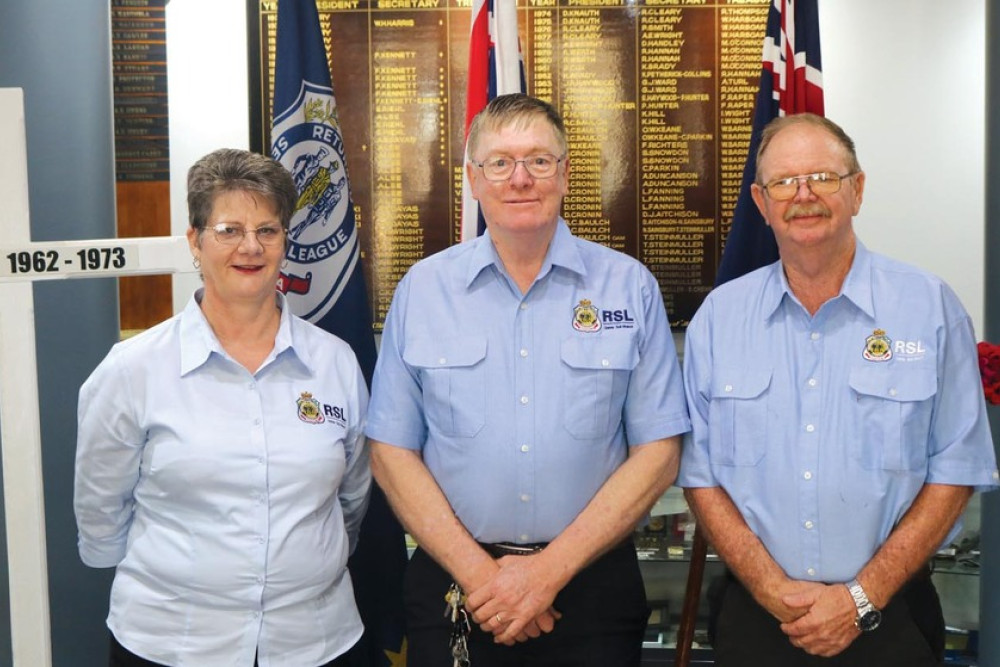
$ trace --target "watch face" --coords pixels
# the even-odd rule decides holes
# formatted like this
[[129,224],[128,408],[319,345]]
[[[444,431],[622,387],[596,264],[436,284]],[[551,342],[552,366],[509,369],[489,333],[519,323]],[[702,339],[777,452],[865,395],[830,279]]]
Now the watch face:
[[863,632],[869,632],[876,629],[880,624],[882,616],[879,610],[872,609],[864,614],[858,620],[858,627]]

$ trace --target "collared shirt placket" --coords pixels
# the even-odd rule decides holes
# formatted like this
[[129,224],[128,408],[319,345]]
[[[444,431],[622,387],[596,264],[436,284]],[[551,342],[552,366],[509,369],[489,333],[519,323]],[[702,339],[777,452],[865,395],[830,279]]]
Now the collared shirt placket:
[[823,426],[823,389],[822,384],[825,337],[816,319],[808,321],[808,327],[794,331],[792,337],[799,362],[796,366],[799,376],[795,378],[800,408],[800,417],[798,427],[797,467],[795,471],[799,502],[799,525],[803,572],[810,578],[816,577],[821,568],[821,533],[818,488],[821,480],[817,478],[820,446],[826,438]]
[[515,394],[518,404],[515,411],[514,439],[517,484],[515,505],[516,509],[516,541],[523,543],[536,541],[535,516],[535,448],[537,444],[534,438],[537,400],[535,394],[535,357],[533,345],[534,316],[530,289],[528,294],[520,299],[514,317],[515,344],[513,354]]

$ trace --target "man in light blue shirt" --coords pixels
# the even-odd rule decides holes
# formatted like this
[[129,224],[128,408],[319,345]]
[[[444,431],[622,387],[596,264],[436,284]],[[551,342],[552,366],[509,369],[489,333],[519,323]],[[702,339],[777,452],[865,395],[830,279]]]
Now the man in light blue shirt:
[[415,265],[399,285],[385,325],[366,432],[372,442],[373,471],[398,515],[420,545],[409,566],[406,585],[409,667],[437,667],[451,663],[450,626],[442,617],[442,601],[452,581],[463,588],[475,623],[468,645],[472,665],[638,665],[647,614],[643,585],[629,535],[676,476],[680,435],[690,428],[679,371],[659,287],[650,273],[637,261],[605,247],[575,238],[558,212],[569,183],[564,124],[550,104],[523,95],[497,97],[477,118],[470,131],[468,173],[489,229],[480,239],[452,247]]
[[940,605],[925,568],[939,546],[958,532],[958,519],[974,489],[994,489],[998,476],[978,373],[977,352],[970,319],[949,287],[930,274],[868,251],[855,237],[851,221],[861,206],[864,180],[851,139],[834,123],[808,113],[778,119],[765,129],[758,154],[753,197],[776,237],[781,260],[713,290],[690,324],[686,337],[684,377],[694,431],[684,449],[679,480],[701,526],[735,578],[722,597],[715,647],[719,666],[871,665],[909,667],[941,664],[944,639]]

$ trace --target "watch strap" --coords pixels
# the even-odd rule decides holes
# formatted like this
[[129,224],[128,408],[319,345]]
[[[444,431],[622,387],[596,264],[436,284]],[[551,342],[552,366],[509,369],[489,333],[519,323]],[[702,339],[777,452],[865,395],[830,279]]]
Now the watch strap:
[[860,615],[867,611],[869,607],[874,608],[863,588],[856,579],[851,579],[846,585],[854,601],[859,614]]

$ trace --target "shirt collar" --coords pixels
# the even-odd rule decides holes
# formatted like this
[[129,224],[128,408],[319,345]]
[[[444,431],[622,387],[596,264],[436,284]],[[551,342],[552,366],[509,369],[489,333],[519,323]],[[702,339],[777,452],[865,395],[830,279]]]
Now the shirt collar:
[[[581,275],[587,275],[586,267],[567,224],[560,216],[554,233],[538,276],[544,276],[554,267],[560,267]],[[466,287],[470,287],[484,269],[492,265],[499,271],[503,272],[503,265],[491,239],[489,228],[483,235],[472,241],[475,245],[472,251],[465,280]]]
[[847,275],[841,290],[841,294],[851,301],[859,309],[871,318],[875,318],[871,274],[871,254],[859,239],[855,238],[855,254],[852,266]]
[[[840,295],[846,298],[870,317],[874,317],[874,310],[871,279],[871,254],[859,239],[855,238],[855,254],[850,268],[841,288]],[[766,268],[770,273],[765,284],[763,302],[764,306],[763,311],[765,318],[770,318],[778,309],[786,295],[791,299],[794,298],[780,260]]]
[[[180,327],[181,365],[180,371],[182,376],[204,365],[213,353],[222,356],[225,352],[199,306],[205,292],[203,286],[193,294],[181,315]],[[276,335],[274,347],[269,359],[275,359],[286,350],[290,350],[306,369],[311,368],[309,351],[301,345],[296,348],[292,317],[288,307],[285,295],[275,291],[276,304],[280,311],[279,329]]]

